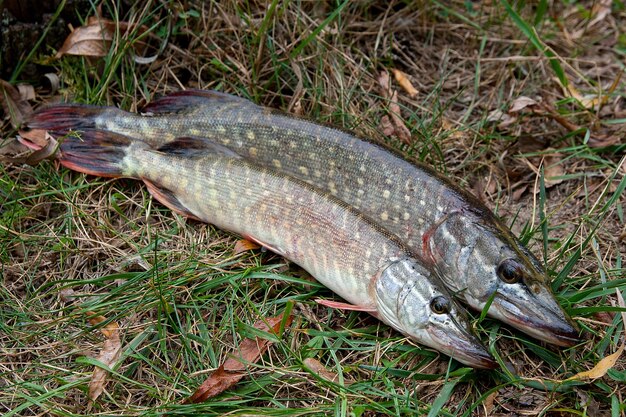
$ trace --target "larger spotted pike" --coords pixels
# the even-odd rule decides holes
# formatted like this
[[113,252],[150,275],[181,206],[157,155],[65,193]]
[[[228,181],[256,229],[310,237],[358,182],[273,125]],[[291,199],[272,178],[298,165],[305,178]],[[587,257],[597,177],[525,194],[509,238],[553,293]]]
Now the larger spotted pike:
[[191,90],[179,92],[160,98],[147,106],[141,115],[125,112],[118,109],[70,105],[54,106],[38,111],[28,123],[29,127],[59,131],[78,130],[92,128],[138,137],[155,145],[162,144],[181,136],[198,136],[211,139],[256,162],[273,167],[327,191],[366,214],[396,235],[435,270],[449,289],[475,309],[481,310],[489,304],[488,315],[501,320],[536,338],[558,345],[569,346],[577,341],[578,329],[555,299],[541,263],[513,235],[510,230],[477,199],[428,167],[407,161],[381,147],[342,130],[301,119],[256,105],[250,101],[219,92]]
[[463,309],[458,306],[441,281],[434,277],[412,257],[409,249],[394,236],[344,202],[301,181],[281,173],[249,163],[230,150],[204,140],[181,138],[154,150],[144,142],[124,136],[100,131],[84,131],[80,137],[67,137],[61,144],[57,157],[63,165],[78,171],[100,176],[137,178],[144,181],[155,198],[177,212],[237,233],[257,242],[300,265],[323,284],[347,300],[350,304],[330,302],[326,305],[367,312],[420,343],[436,349],[468,365],[479,368],[493,368],[497,363],[473,334]]

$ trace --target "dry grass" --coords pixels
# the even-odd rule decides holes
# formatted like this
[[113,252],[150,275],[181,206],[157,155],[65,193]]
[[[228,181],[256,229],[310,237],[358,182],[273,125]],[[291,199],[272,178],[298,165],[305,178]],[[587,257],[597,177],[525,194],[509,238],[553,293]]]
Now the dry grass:
[[[557,382],[592,367],[615,350],[624,336],[614,288],[626,290],[624,204],[623,191],[626,173],[623,139],[626,122],[624,82],[619,81],[626,52],[626,3],[617,0],[601,20],[603,2],[551,5],[544,16],[538,10],[544,2],[518,10],[554,54],[569,82],[584,94],[608,96],[601,109],[587,109],[570,96],[545,54],[536,49],[500,2],[375,2],[361,3],[295,2],[253,3],[151,2],[142,7],[118,10],[105,1],[104,14],[126,21],[141,22],[168,43],[156,62],[143,66],[132,61],[130,39],[116,41],[110,55],[98,62],[68,56],[53,63],[64,84],[60,94],[64,100],[116,105],[134,111],[159,94],[184,87],[217,89],[250,98],[255,102],[352,129],[401,149],[408,157],[425,161],[456,178],[498,212],[547,264],[555,279],[558,296],[586,330],[584,342],[568,351],[540,344],[488,319],[477,324],[482,338],[513,364],[511,370],[475,372],[410,343],[366,315],[329,310],[314,303],[316,296],[333,296],[303,273],[273,254],[255,251],[233,256],[235,237],[205,225],[183,219],[155,203],[137,182],[104,180],[56,169],[51,162],[34,166],[4,166],[0,178],[0,251],[2,282],[0,289],[0,410],[7,415],[176,415],[409,415],[440,411],[444,415],[624,415],[626,360],[619,359],[611,374],[589,383]],[[275,315],[295,302],[295,322],[245,380],[217,400],[201,405],[179,405],[249,331],[260,315]],[[103,337],[85,319],[91,311],[121,325],[123,350],[104,393],[94,404],[88,404],[86,390]],[[380,121],[389,108],[376,79],[380,71],[396,68],[407,73],[420,94],[413,100],[400,90],[401,115],[413,136],[410,145],[382,135]],[[492,118],[495,110],[506,112],[521,95],[546,103],[552,111],[526,108],[506,125]],[[302,360],[311,357],[356,383],[349,385],[326,382],[305,367]],[[546,192],[540,192],[542,159],[546,161]],[[61,99],[38,94],[43,103]]]

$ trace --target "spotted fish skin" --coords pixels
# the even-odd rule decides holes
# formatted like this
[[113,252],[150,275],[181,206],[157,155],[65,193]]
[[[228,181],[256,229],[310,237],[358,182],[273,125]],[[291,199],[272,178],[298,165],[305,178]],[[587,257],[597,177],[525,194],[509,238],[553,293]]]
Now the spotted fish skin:
[[443,284],[411,256],[409,249],[396,237],[347,204],[301,181],[271,169],[257,166],[245,160],[230,150],[202,139],[180,138],[155,150],[143,141],[103,131],[89,130],[82,132],[81,137],[69,136],[61,142],[57,158],[66,167],[93,175],[136,178],[144,181],[155,198],[179,213],[240,234],[299,264],[323,284],[347,300],[351,304],[329,303],[334,306],[368,312],[420,343],[434,348],[468,365],[480,368],[493,368],[498,364],[473,334],[464,310],[458,306]]
[[546,273],[541,264],[513,235],[505,225],[474,197],[428,167],[404,160],[386,149],[343,130],[319,124],[258,106],[249,101],[219,92],[194,90],[175,93],[161,98],[145,107],[141,116],[111,108],[61,106],[42,111],[31,119],[29,127],[59,130],[77,130],[91,128],[138,137],[155,146],[171,141],[180,136],[199,136],[220,144],[249,159],[293,176],[330,193],[370,217],[404,242],[416,256],[438,274],[448,288],[473,308],[481,310],[489,303],[488,315],[501,320],[541,340],[568,347],[577,341],[578,330],[552,294]]

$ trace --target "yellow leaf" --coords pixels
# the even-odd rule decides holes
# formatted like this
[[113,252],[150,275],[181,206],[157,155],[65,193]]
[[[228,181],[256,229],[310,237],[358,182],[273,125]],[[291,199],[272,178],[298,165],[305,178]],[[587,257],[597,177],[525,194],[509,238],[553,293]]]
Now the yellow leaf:
[[590,370],[581,372],[565,380],[565,381],[576,380],[594,380],[603,377],[609,369],[613,367],[623,352],[626,345],[623,343],[618,350],[614,353],[606,357],[601,360]]
[[414,88],[406,73],[396,69],[392,69],[393,74],[395,78],[398,83],[405,91],[411,98],[415,98],[418,94],[418,90]]
[[[594,380],[603,377],[607,372],[610,369],[614,366],[626,347],[626,340],[624,340],[617,351],[601,360],[590,370],[581,372],[565,380],[565,381],[576,380]],[[622,296],[618,289],[616,291],[619,307],[626,307]],[[622,311],[622,318],[626,323],[626,314]]]
[[252,250],[260,248],[260,246],[254,242],[251,241],[246,239],[241,239],[236,242],[234,250],[234,255],[236,255],[249,250]]

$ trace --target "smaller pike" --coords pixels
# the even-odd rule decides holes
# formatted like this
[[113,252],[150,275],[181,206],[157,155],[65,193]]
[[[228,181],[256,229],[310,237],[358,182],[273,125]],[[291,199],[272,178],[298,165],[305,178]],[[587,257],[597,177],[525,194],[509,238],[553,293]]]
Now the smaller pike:
[[394,236],[345,203],[299,180],[247,162],[232,151],[204,140],[191,138],[180,138],[155,150],[142,141],[111,133],[89,130],[82,133],[81,138],[65,137],[56,156],[68,168],[89,174],[110,177],[126,177],[144,180],[153,196],[174,211],[237,233],[262,245],[300,265],[323,284],[351,303],[325,302],[329,306],[368,312],[397,330],[420,343],[438,350],[465,364],[478,368],[494,368],[498,364],[473,334],[464,310],[456,304],[443,285],[413,258],[409,249]]

